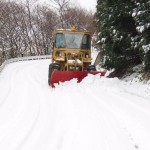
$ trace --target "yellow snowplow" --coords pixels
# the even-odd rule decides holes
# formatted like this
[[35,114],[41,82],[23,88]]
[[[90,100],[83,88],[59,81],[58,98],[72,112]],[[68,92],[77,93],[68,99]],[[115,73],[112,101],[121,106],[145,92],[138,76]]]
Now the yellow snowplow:
[[75,26],[73,26],[72,29],[59,30],[59,29],[54,31],[53,35],[54,39],[53,49],[52,56],[52,62],[49,66],[48,80],[48,84],[53,87],[55,87],[55,83],[63,82],[68,81],[74,78],[77,78],[78,82],[83,81],[81,80],[89,74],[100,74],[100,76],[104,76],[106,72],[102,72],[96,71],[96,67],[93,65],[91,65],[91,59],[92,61],[91,54],[91,32],[77,31]]

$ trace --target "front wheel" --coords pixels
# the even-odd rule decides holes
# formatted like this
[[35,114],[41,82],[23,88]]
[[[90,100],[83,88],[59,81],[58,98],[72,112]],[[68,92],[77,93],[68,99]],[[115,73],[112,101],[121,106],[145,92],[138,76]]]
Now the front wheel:
[[54,70],[60,70],[60,66],[59,63],[53,63],[49,65],[48,76],[48,83],[51,87],[51,77]]
[[94,65],[90,65],[87,67],[87,71],[96,71],[96,67]]

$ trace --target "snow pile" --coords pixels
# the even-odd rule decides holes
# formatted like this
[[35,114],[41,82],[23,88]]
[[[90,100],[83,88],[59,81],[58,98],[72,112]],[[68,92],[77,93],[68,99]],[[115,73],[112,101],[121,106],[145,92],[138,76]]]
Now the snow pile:
[[67,91],[69,86],[69,89],[75,89],[79,90],[84,88],[85,90],[88,89],[88,90],[93,89],[102,89],[106,91],[120,92],[124,92],[138,96],[145,98],[150,98],[150,82],[146,83],[146,84],[141,82],[136,78],[135,78],[131,80],[130,77],[128,80],[127,78],[122,81],[117,78],[114,78],[100,77],[100,75],[95,75],[89,74],[88,76],[83,79],[81,83],[77,83],[77,79],[72,79],[74,80],[63,82],[65,83],[55,84],[56,88],[56,92],[57,90],[61,90],[60,91],[67,88]]

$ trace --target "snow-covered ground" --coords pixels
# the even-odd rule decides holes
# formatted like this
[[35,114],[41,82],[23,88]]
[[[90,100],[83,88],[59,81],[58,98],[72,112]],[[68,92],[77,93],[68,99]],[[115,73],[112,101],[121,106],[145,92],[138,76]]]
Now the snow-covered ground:
[[54,89],[48,86],[47,75],[48,77],[48,67],[50,60],[36,60],[32,61],[28,61],[13,63],[6,66],[0,76],[0,150],[150,150],[150,89],[149,85],[136,82],[129,82],[121,81],[116,78],[109,78],[90,75],[84,79],[81,83],[77,84],[76,79],[73,79],[72,81],[61,84]]

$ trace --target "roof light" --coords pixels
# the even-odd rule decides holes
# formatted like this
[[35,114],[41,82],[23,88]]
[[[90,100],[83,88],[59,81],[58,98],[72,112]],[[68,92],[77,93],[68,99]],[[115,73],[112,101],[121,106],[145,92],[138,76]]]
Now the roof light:
[[76,30],[76,26],[73,25],[72,28],[72,30]]

